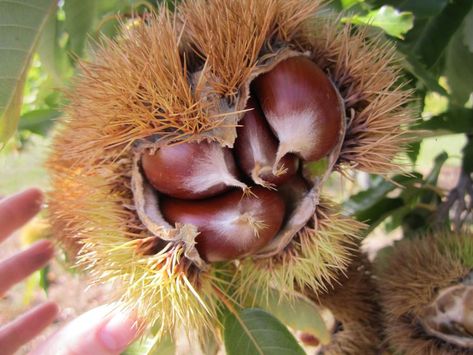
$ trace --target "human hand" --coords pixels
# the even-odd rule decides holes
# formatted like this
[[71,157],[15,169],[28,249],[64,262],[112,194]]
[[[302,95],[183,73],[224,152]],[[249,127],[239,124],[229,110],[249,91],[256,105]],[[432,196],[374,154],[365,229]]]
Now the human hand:
[[[118,354],[124,350],[139,334],[139,327],[135,317],[131,314],[111,312],[111,306],[103,306],[92,310],[75,319],[51,336],[36,349],[31,352],[36,355],[59,354],[67,355],[71,354],[95,354],[99,355]],[[58,307],[54,302],[47,302],[29,311],[10,323],[0,327],[0,345],[1,353],[5,355],[12,354],[44,330],[57,317]],[[0,297],[4,294],[8,289],[35,271],[46,265],[53,255],[53,244],[45,239],[34,244],[28,249],[0,262]],[[0,201],[0,242],[26,223],[40,210],[43,198],[41,191],[34,189],[30,189]]]
[[[3,354],[9,354],[13,353],[40,333],[54,320],[58,312],[58,306],[52,302],[46,302],[29,311],[10,323],[0,327],[0,348]],[[0,297],[14,285],[22,280],[35,271],[45,266],[54,253],[53,244],[49,241],[43,240],[34,244],[28,249],[0,262]],[[4,240],[33,217],[40,210],[43,198],[42,193],[36,189],[29,189],[20,193],[0,201],[0,242]]]

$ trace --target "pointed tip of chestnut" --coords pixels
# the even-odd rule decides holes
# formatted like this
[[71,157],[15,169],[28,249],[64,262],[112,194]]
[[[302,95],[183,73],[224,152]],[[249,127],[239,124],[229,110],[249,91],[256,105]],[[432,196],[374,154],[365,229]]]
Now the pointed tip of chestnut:
[[277,64],[272,70],[257,77],[252,84],[253,90],[267,120],[280,142],[280,149],[278,153],[278,160],[288,153],[295,153],[306,161],[316,161],[330,153],[339,141],[341,134],[342,121],[344,117],[344,111],[343,104],[337,91],[327,75],[313,62],[308,57],[300,56],[287,59]]
[[203,259],[209,262],[213,262],[234,260],[255,252],[261,249],[276,235],[280,228],[284,217],[285,207],[283,200],[276,192],[259,187],[253,187],[251,195],[246,195],[238,190],[232,190],[222,195],[204,200],[196,201],[181,200],[163,196],[159,205],[164,217],[170,223],[183,223],[192,224],[198,228],[199,234],[196,239],[196,247]]

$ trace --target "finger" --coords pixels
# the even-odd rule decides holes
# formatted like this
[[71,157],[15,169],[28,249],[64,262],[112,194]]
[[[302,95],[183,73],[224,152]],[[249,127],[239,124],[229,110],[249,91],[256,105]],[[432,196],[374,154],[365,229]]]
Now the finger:
[[31,340],[44,330],[47,326],[53,322],[58,312],[58,308],[56,304],[52,302],[47,302],[29,311],[10,323],[0,328],[0,344],[1,354],[9,355],[14,353],[23,345]]
[[75,355],[79,354],[112,355],[119,354],[125,350],[127,346],[139,336],[141,328],[136,318],[130,313],[121,313],[115,312],[111,313],[111,307],[103,306],[85,313],[68,324],[58,332],[54,334],[48,339],[38,348],[30,353],[30,355]]
[[5,199],[0,200],[0,241],[5,239],[17,229],[23,225],[35,215],[39,212],[43,199],[43,195],[41,191],[35,188],[31,188]]
[[0,295],[2,295],[11,287],[25,278],[36,270],[46,265],[53,255],[54,253],[54,248],[52,243],[47,240],[42,240],[37,242],[27,249],[5,260],[0,262]]

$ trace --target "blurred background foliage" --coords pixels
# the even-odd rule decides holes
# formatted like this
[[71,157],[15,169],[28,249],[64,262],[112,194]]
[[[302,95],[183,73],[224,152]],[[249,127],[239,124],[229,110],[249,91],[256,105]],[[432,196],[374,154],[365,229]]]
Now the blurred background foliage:
[[[407,237],[433,226],[452,222],[455,228],[459,228],[471,218],[473,191],[472,177],[473,163],[473,0],[335,0],[328,5],[328,11],[341,12],[340,21],[369,27],[374,36],[382,36],[396,44],[400,60],[404,69],[401,80],[414,91],[414,99],[411,104],[419,114],[420,120],[412,127],[416,140],[411,146],[407,157],[398,158],[409,162],[407,173],[388,178],[357,173],[348,184],[335,176],[327,188],[343,205],[344,211],[371,225],[366,234],[380,234],[385,238],[403,235]],[[47,189],[48,180],[42,164],[45,159],[55,123],[61,120],[65,99],[61,91],[70,84],[71,77],[79,71],[80,60],[88,60],[101,38],[118,36],[117,25],[132,22],[134,16],[149,12],[161,5],[173,7],[175,2],[119,0],[0,0],[0,196],[7,195],[27,186],[35,185]]]

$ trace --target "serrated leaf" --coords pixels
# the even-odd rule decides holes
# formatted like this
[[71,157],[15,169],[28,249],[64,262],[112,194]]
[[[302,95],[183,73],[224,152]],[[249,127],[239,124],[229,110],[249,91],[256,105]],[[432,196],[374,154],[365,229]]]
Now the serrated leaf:
[[414,26],[414,18],[411,12],[402,12],[390,6],[385,5],[378,9],[370,11],[367,15],[355,15],[344,19],[345,22],[349,22],[360,25],[365,25],[378,27],[384,30],[389,35],[399,38],[403,38],[406,33]]
[[228,355],[254,354],[265,355],[304,355],[305,353],[294,337],[282,323],[270,314],[260,309],[251,308],[240,311],[237,317],[229,312],[224,321],[224,336],[225,348]]
[[294,293],[293,298],[281,297],[281,291],[274,289],[269,289],[267,293],[262,294],[256,301],[256,306],[265,310],[272,314],[284,324],[292,329],[311,334],[315,337],[323,344],[328,344],[331,338],[330,334],[323,319],[320,314],[320,309],[315,303],[305,296],[299,293]]
[[93,26],[96,14],[96,1],[92,0],[64,0],[64,11],[66,16],[65,21],[65,26],[66,30],[69,34],[69,48],[73,54],[82,57],[88,33]]
[[4,143],[16,130],[20,114],[23,95],[23,89],[32,55],[48,17],[53,10],[56,2],[55,0],[0,0],[0,143]]

